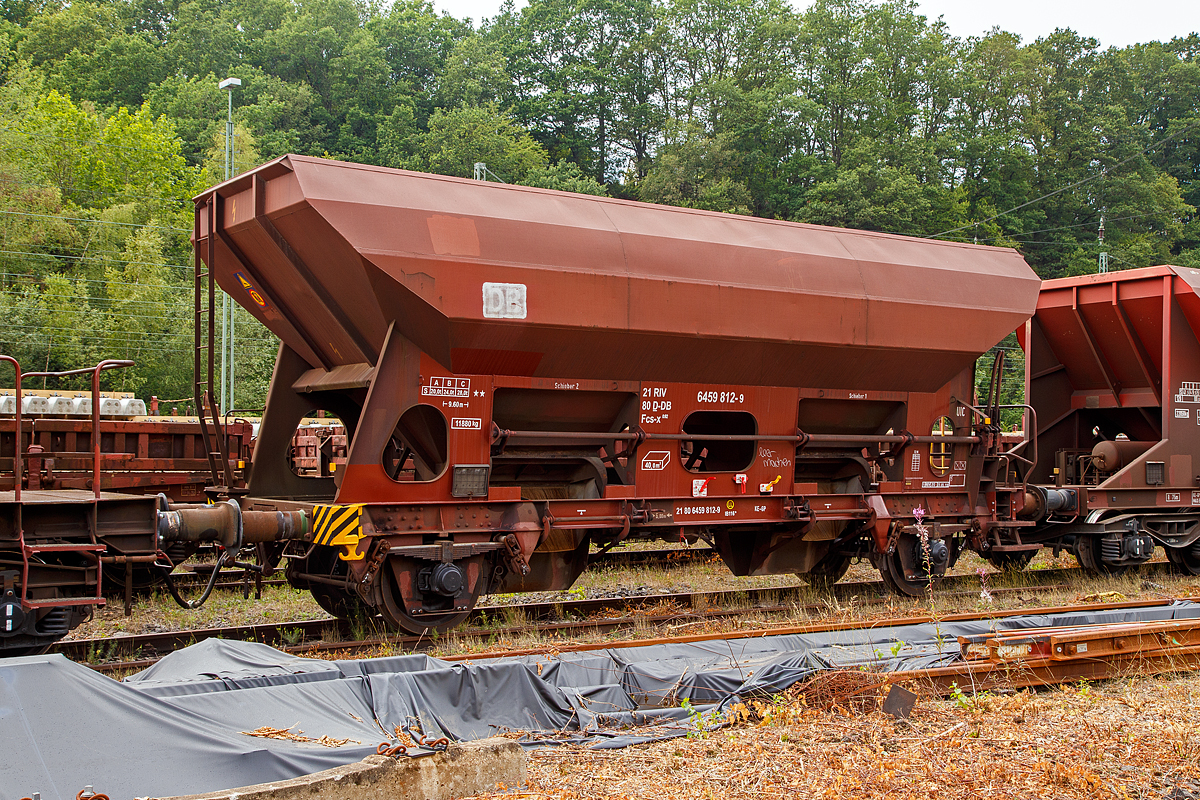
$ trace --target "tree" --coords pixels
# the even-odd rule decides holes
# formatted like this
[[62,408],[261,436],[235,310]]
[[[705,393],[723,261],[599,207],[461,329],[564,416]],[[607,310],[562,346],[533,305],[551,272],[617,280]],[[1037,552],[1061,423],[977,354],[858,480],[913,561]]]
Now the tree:
[[107,357],[136,357],[137,368],[105,375],[104,385],[166,394],[186,388],[178,355],[189,351],[188,233],[190,229],[190,197],[202,187],[199,172],[187,165],[170,121],[143,108],[133,112],[121,107],[108,116],[77,104],[53,90],[30,96],[26,91],[39,83],[21,73],[0,89],[2,126],[14,147],[5,149],[0,174],[12,179],[4,184],[0,229],[7,258],[16,258],[0,284],[0,313],[7,323],[0,328],[0,349],[43,368],[72,368]]
[[710,137],[694,126],[678,141],[663,148],[655,164],[637,186],[639,199],[649,202],[722,212],[749,214],[751,198],[749,191],[736,177],[739,170],[739,154],[730,147],[727,136]]
[[74,49],[59,63],[50,78],[50,84],[72,97],[87,99],[102,107],[137,107],[142,104],[147,93],[166,76],[166,65],[163,52],[152,43],[148,35],[143,33],[132,34],[121,32],[101,43],[94,50]]
[[[644,170],[649,146],[658,128],[659,117],[653,110],[654,97],[661,95],[661,73],[652,44],[657,24],[649,0],[536,0],[517,13],[508,7],[486,32],[503,46],[514,81],[513,114],[555,158],[572,160],[599,182],[606,182],[623,172],[624,162],[632,158],[637,171]],[[622,111],[631,115],[622,120]]]
[[572,162],[560,161],[553,165],[535,166],[529,169],[520,181],[522,185],[592,195],[602,196],[607,194],[606,187],[589,176],[585,175],[580,167]]
[[511,81],[504,56],[494,39],[481,36],[470,36],[459,40],[454,44],[438,82],[437,96],[440,105],[447,108],[493,104],[498,106],[509,101],[511,93]]
[[508,183],[521,182],[532,169],[547,167],[546,151],[524,130],[493,106],[448,110],[437,110],[429,120],[428,130],[414,138],[414,151],[404,162],[406,168],[462,177],[472,177],[475,162],[484,162],[492,172]]

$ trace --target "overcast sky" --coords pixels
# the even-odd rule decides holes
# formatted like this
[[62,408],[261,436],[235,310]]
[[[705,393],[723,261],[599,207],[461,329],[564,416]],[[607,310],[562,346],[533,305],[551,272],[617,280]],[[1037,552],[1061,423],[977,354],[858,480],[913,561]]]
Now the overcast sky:
[[[932,19],[943,15],[951,33],[961,37],[983,34],[995,26],[1019,34],[1026,43],[1048,34],[1058,27],[1069,27],[1081,34],[1097,38],[1103,47],[1158,40],[1164,41],[1200,30],[1200,0],[1035,0],[1002,0],[998,2],[983,0],[920,0],[918,4],[925,15]],[[502,0],[433,0],[435,7],[459,18],[469,17],[476,23],[497,13]],[[790,0],[798,8],[808,7],[808,0]],[[525,4],[525,0],[516,0],[518,8]]]

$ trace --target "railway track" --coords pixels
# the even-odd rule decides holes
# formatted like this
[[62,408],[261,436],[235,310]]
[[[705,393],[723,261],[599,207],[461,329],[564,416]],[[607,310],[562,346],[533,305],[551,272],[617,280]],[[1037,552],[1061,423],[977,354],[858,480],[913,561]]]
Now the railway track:
[[[839,603],[852,601],[859,607],[878,605],[894,598],[878,580],[837,584],[824,597],[816,598],[812,587],[800,585],[729,591],[645,594],[478,607],[456,636],[484,640],[533,633],[560,637],[649,626],[700,624],[753,612],[770,613],[803,611],[814,614],[836,609]],[[296,653],[338,652],[350,655],[376,649],[385,643],[408,651],[432,647],[437,641],[423,635],[399,635],[378,629],[368,620],[356,626],[333,618],[72,640],[60,642],[52,649],[106,673],[144,668],[171,651],[210,637],[258,641]],[[992,595],[1034,596],[1061,588],[1080,572],[1076,568],[1037,571],[1038,584],[990,589]],[[941,597],[965,597],[979,594],[979,580],[973,575],[947,577],[938,589]]]
[[[672,548],[637,550],[617,550],[592,554],[588,568],[618,568],[655,566],[670,567],[701,562],[708,559],[719,558],[715,551],[708,547],[682,548]],[[203,588],[211,572],[211,563],[187,563],[171,575],[176,585],[182,589]],[[253,591],[254,585],[253,575],[248,576],[242,569],[224,571],[220,580],[214,586],[214,590],[241,591],[247,587],[247,577],[249,577],[249,588]],[[285,586],[288,582],[281,577],[263,578],[262,586]],[[164,590],[163,586],[158,585],[141,590],[143,593]]]
[[[1128,658],[1061,665],[1047,665],[1035,670],[1014,670],[1010,664],[993,664],[968,661],[962,664],[892,674],[889,682],[918,681],[944,694],[965,677],[976,689],[1049,685],[1077,678],[1096,680],[1114,676],[1129,668]],[[556,643],[534,648],[498,650],[439,656],[441,660],[453,662],[486,658],[624,648],[670,643],[684,643],[909,625],[935,621],[932,616],[918,615],[890,618],[766,627],[754,630],[675,635],[664,637],[581,643]],[[1180,600],[1200,601],[1200,596],[1024,608],[976,613],[941,614],[936,621],[951,622],[1003,618],[1033,613],[1096,612],[1129,608],[1144,608],[1164,605]],[[412,635],[346,642],[324,642],[312,644],[282,646],[282,650],[299,655],[312,655],[330,651],[349,657],[387,643],[417,650],[431,645],[430,640]],[[1158,672],[1165,668],[1190,669],[1200,665],[1200,648],[1191,647],[1168,663],[1160,664],[1152,657],[1145,668]],[[124,673],[147,668],[158,658],[88,664],[99,673]],[[575,628],[595,630],[628,624],[626,620],[612,619],[592,622]],[[642,621],[670,621],[675,616],[641,617]],[[538,630],[565,629],[572,626],[560,624],[556,626],[540,626]],[[476,633],[513,633],[514,628]],[[745,611],[726,611],[713,617]]]

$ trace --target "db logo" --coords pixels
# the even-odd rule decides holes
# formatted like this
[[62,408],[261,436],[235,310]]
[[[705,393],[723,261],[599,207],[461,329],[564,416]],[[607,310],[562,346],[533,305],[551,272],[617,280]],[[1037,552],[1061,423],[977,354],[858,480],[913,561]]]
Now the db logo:
[[261,294],[257,290],[247,279],[241,271],[233,273],[254,303],[264,310],[268,308],[268,304]]

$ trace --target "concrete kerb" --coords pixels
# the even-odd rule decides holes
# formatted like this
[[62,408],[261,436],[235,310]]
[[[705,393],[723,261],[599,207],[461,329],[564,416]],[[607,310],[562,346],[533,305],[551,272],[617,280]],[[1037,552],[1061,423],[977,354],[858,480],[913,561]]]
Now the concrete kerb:
[[526,780],[526,755],[522,747],[513,741],[501,738],[489,738],[479,741],[451,744],[445,751],[417,757],[392,757],[372,755],[359,762],[292,779],[221,791],[162,800],[336,800],[449,800],[493,791],[499,783],[509,787],[521,786]]

